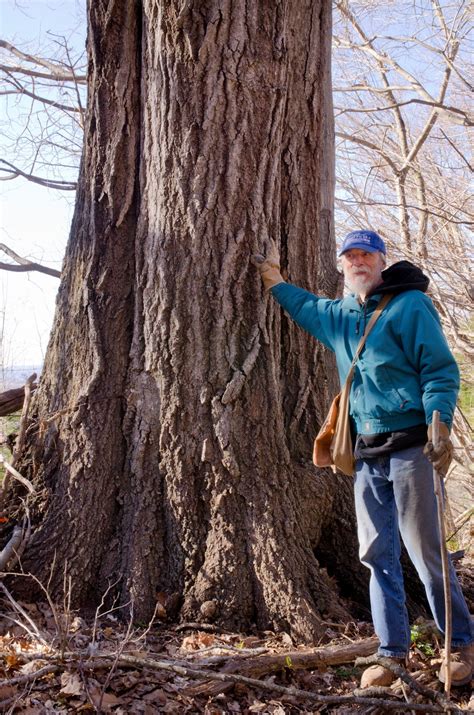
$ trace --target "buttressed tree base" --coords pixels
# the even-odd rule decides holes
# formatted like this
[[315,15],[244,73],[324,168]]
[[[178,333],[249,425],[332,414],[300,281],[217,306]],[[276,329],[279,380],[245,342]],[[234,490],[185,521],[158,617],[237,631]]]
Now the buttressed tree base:
[[[74,605],[97,604],[107,588],[140,619],[151,617],[159,591],[173,604],[169,617],[214,622],[229,628],[283,628],[302,641],[317,637],[323,618],[348,616],[339,594],[350,586],[352,598],[365,598],[365,576],[358,562],[350,479],[311,466],[311,444],[337,386],[333,356],[290,323],[264,292],[250,257],[277,240],[290,281],[334,298],[337,288],[333,226],[333,129],[330,70],[331,2],[255,3],[248,0],[200,3],[97,0],[88,6],[89,95],[85,139],[75,213],[64,263],[54,325],[40,384],[35,396],[28,443],[20,466],[38,491],[30,506],[33,532],[22,559],[22,568],[35,574],[58,599],[67,583]],[[25,579],[14,580],[16,592],[32,589]]]

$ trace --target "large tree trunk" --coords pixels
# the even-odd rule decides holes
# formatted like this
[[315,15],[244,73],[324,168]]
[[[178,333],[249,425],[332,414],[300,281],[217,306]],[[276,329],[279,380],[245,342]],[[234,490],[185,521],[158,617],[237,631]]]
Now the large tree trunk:
[[273,237],[281,244],[284,265],[291,281],[333,297],[337,282],[332,224],[333,172],[333,136],[330,80],[331,6],[329,0],[269,3],[246,0],[169,1],[96,0],[89,3],[90,86],[88,124],[76,209],[64,266],[53,333],[35,403],[39,428],[31,439],[30,473],[42,495],[33,512],[35,531],[22,565],[50,583],[53,594],[60,594],[67,571],[75,604],[98,599],[110,583],[142,619],[152,613],[157,591],[175,595],[182,619],[210,619],[232,627],[280,627],[305,640],[319,634],[321,616],[346,614],[332,582],[314,554],[326,526],[342,522],[338,558],[359,582],[361,569],[353,561],[355,535],[350,480],[314,469],[310,463],[311,441],[336,386],[333,356],[290,323],[263,289],[249,256],[264,251]]

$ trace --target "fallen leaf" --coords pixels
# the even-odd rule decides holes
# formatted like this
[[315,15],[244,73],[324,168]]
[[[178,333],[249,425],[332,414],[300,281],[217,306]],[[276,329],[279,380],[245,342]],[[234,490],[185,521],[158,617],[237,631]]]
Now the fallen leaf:
[[0,686],[0,701],[6,700],[14,697],[17,693],[17,689],[13,686],[7,685],[3,685],[5,686]]
[[20,667],[20,673],[25,674],[29,674],[33,673],[47,665],[48,665],[48,661],[40,659],[34,660],[28,662],[24,664]]
[[132,689],[136,685],[140,682],[140,674],[138,671],[134,671],[134,672],[126,674],[120,677],[116,677],[111,684],[111,687],[115,694],[119,694],[120,695],[127,691]]
[[69,627],[70,632],[73,633],[77,633],[78,631],[87,629],[87,625],[85,621],[81,617],[77,616],[72,620],[72,621]]
[[274,703],[270,701],[271,708],[267,711],[273,715],[286,715],[286,712],[282,706],[278,703]]
[[110,711],[110,708],[117,705],[123,704],[123,700],[110,693],[103,693],[100,689],[96,687],[92,687],[89,691],[90,697],[95,707],[100,711],[102,710],[107,712]]
[[291,637],[288,633],[284,632],[279,633],[281,640],[284,645],[291,647],[293,646],[293,641]]
[[10,653],[5,656],[5,664],[8,670],[9,669],[17,669],[24,662],[23,659],[16,654],[14,653]]
[[167,618],[166,601],[168,595],[164,592],[158,592],[156,595],[156,617],[163,620]]
[[84,688],[80,678],[78,674],[65,672],[61,674],[61,686],[60,693],[64,695],[81,696],[85,694]]
[[182,649],[187,650],[198,650],[202,648],[208,647],[212,645],[216,642],[216,638],[214,635],[206,633],[199,632],[184,638],[182,644]]
[[329,671],[325,673],[322,673],[320,677],[324,681],[327,686],[331,686],[332,685],[335,678],[335,674]]
[[143,700],[148,702],[164,704],[169,700],[163,689],[159,688],[143,696]]

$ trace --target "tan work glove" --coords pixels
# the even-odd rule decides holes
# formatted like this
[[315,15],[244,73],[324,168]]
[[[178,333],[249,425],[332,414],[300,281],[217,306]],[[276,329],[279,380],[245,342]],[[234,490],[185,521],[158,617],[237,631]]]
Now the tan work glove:
[[432,463],[434,468],[441,474],[445,476],[447,472],[453,457],[453,445],[450,438],[450,429],[444,422],[439,422],[439,435],[438,444],[435,450],[432,438],[432,425],[428,425],[428,441],[423,450],[425,455]]
[[259,271],[264,284],[264,287],[267,291],[274,286],[280,283],[285,282],[280,272],[280,259],[277,247],[274,241],[272,241],[271,246],[266,256],[258,254],[252,258]]

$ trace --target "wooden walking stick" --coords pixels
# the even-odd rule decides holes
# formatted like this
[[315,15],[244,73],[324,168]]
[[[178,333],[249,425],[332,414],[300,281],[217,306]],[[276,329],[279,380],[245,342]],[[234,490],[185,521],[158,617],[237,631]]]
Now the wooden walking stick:
[[[444,659],[446,670],[446,676],[444,690],[449,699],[451,684],[451,641],[452,629],[451,606],[451,596],[449,574],[449,557],[446,542],[446,536],[444,516],[443,495],[440,475],[437,469],[433,468],[433,474],[434,490],[436,498],[438,521],[440,536],[443,579],[444,588],[445,610],[445,638]],[[433,411],[432,430],[432,440],[435,451],[439,443],[439,430],[440,414],[438,410]]]

